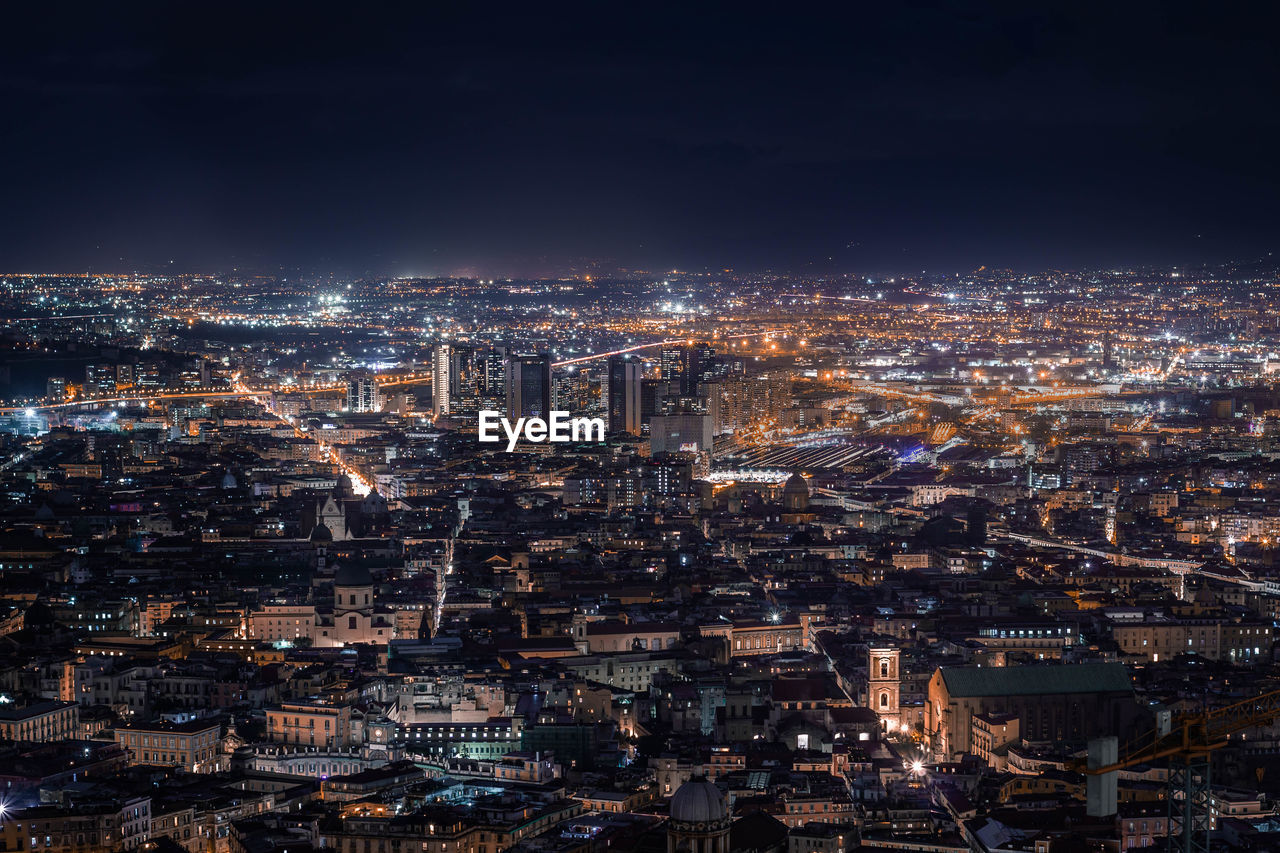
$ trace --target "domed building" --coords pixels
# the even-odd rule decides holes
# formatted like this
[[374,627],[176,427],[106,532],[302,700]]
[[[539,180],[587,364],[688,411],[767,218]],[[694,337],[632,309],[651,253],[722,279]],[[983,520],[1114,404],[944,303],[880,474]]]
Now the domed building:
[[339,566],[334,579],[334,609],[335,617],[354,615],[371,616],[374,608],[374,581],[367,568],[357,565]]
[[343,565],[338,568],[334,577],[334,596],[331,614],[317,614],[315,645],[325,647],[365,644],[386,645],[394,636],[394,616],[386,607],[377,607],[374,580],[366,567],[355,565]]
[[316,497],[304,505],[300,525],[301,534],[308,539],[316,527],[323,525],[327,527],[332,540],[338,542],[359,538],[367,533],[372,521],[387,510],[385,500],[373,492],[363,498],[356,494],[350,477],[344,473],[338,476],[333,489]]
[[809,485],[801,473],[795,471],[785,483],[782,495],[783,510],[787,513],[804,513],[808,511],[810,495]]
[[671,798],[667,834],[667,853],[730,853],[729,839],[732,822],[724,793],[715,784],[700,776],[695,776],[681,786]]

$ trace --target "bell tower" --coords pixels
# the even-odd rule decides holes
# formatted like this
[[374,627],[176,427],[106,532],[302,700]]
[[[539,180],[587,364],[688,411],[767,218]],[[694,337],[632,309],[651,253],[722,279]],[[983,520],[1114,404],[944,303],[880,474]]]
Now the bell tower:
[[880,718],[882,730],[886,732],[895,732],[901,726],[900,703],[900,649],[886,646],[873,646],[868,649],[868,705]]

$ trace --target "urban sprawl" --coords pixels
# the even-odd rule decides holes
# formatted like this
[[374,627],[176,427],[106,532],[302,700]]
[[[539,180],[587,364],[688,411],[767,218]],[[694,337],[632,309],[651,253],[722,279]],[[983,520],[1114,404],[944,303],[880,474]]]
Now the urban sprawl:
[[[1209,268],[806,277],[731,272],[582,273],[556,280],[0,274],[0,851],[198,853],[828,853],[1120,853],[1143,847],[1246,852],[1280,849],[1280,270],[1243,263]],[[605,436],[575,429],[541,441],[532,428],[561,417],[602,420]],[[481,441],[481,416],[529,425],[515,437]]]

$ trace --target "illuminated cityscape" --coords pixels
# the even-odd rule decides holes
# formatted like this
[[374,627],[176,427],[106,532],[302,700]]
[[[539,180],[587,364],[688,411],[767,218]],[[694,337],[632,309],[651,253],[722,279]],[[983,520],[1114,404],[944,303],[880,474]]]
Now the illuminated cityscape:
[[[686,33],[607,15],[587,25],[439,10],[439,19],[320,21],[265,9],[249,35],[227,20],[170,31],[177,21],[83,18],[46,46],[44,24],[0,68],[15,127],[44,129],[0,138],[17,163],[10,205],[26,214],[1,242],[0,344],[0,853],[890,853],[1260,853],[1280,849],[1280,284],[1273,154],[1244,140],[1280,80],[1248,21],[1120,12],[1103,28],[1091,14],[928,9],[877,11],[855,22],[876,42],[855,50],[832,23],[688,17]],[[1141,32],[1128,61],[1075,50]],[[1245,86],[1182,85],[1185,62]],[[1203,149],[1202,115],[1226,139]]]

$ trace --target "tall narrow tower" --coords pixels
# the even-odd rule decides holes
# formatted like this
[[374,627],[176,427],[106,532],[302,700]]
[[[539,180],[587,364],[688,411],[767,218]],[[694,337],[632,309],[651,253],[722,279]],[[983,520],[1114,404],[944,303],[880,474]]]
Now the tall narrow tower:
[[609,359],[607,385],[608,429],[610,433],[628,433],[639,436],[641,429],[640,406],[642,374],[639,364],[624,358],[615,356]]
[[549,354],[509,356],[506,363],[507,416],[512,419],[527,417],[549,418],[551,408],[551,363]]
[[450,345],[441,343],[436,346],[433,355],[432,395],[433,399],[433,415],[438,416],[448,416],[451,411],[451,385],[452,349]]
[[895,731],[901,726],[900,703],[900,675],[899,671],[900,651],[896,648],[884,646],[873,646],[868,649],[868,704],[880,718],[882,730],[889,732]]

